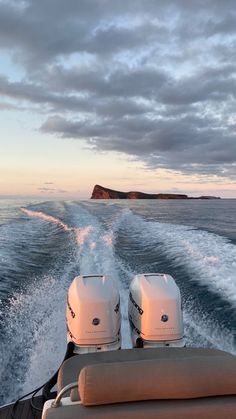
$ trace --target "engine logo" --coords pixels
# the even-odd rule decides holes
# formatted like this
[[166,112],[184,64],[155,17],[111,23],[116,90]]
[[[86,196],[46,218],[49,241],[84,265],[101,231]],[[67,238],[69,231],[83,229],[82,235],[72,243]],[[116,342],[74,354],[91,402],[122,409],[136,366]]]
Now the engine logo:
[[95,318],[92,320],[92,324],[95,326],[99,325],[100,323],[100,319],[99,318]]
[[161,318],[162,323],[163,322],[167,322],[168,320],[168,315],[164,314],[163,314]]

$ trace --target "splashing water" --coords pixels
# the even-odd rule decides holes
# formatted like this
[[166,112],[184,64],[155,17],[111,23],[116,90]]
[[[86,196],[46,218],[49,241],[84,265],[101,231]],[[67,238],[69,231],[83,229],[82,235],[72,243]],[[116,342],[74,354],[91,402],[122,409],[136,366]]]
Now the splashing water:
[[69,227],[60,220],[41,211],[34,211],[21,207],[21,211],[26,215],[30,217],[38,218],[44,221],[46,221],[59,226],[60,227],[65,231],[68,232],[68,231],[72,231],[73,229]]
[[74,231],[76,238],[76,240],[79,245],[83,245],[85,241],[85,240],[93,230],[93,227],[90,225],[83,228],[72,228],[71,231]]
[[[131,347],[127,309],[128,292],[129,284],[135,274],[140,272],[142,260],[137,260],[135,244],[139,244],[141,251],[145,252],[145,248],[153,249],[153,254],[160,251],[165,254],[177,270],[182,266],[198,284],[195,290],[200,289],[200,283],[205,284],[230,301],[234,300],[235,291],[234,272],[236,264],[236,247],[225,238],[208,232],[181,225],[147,221],[126,208],[114,211],[115,217],[109,209],[104,215],[104,207],[101,206],[102,220],[81,204],[70,203],[50,204],[45,203],[40,211],[24,208],[20,209],[26,216],[40,220],[29,225],[29,232],[40,237],[41,225],[39,221],[52,224],[59,229],[52,228],[52,244],[57,252],[55,256],[58,263],[64,247],[57,248],[58,236],[73,249],[73,257],[66,259],[66,263],[59,265],[61,270],[57,271],[54,266],[46,275],[36,277],[31,287],[28,283],[28,288],[22,293],[15,294],[7,307],[7,313],[3,319],[0,343],[1,360],[0,371],[4,403],[9,401],[9,393],[14,398],[44,382],[57,368],[64,353],[66,339],[65,314],[66,294],[68,287],[75,275],[96,273],[111,276],[118,284],[121,297],[122,325],[122,347]],[[201,306],[196,307],[196,299],[193,293],[192,300],[184,308],[185,334],[187,334],[187,346],[210,346],[236,353],[232,333],[205,313]],[[130,267],[129,262],[133,252],[137,265]],[[122,257],[121,246],[125,247],[127,258]],[[35,242],[34,252],[41,251],[41,247]],[[15,248],[12,247],[11,260],[15,261],[14,256]],[[107,214],[111,214],[109,224],[105,222]],[[27,253],[29,239],[25,241]],[[123,241],[116,238],[120,233]],[[51,209],[56,216],[49,215]],[[24,223],[29,220],[22,217]],[[43,240],[49,240],[46,234]],[[19,230],[23,227],[18,222]],[[170,268],[167,261],[166,269]],[[12,348],[11,354],[8,347]],[[86,203],[88,209],[90,204]]]
[[74,233],[76,238],[77,244],[82,245],[83,245],[85,240],[89,234],[90,234],[93,229],[94,228],[90,225],[83,228],[74,227],[70,227],[59,219],[50,215],[47,214],[41,211],[35,211],[29,210],[25,208],[21,208],[21,211],[29,217],[38,218],[42,220],[56,225],[63,229],[66,232],[72,232]]
[[113,234],[109,233],[104,235],[103,234],[102,238],[104,241],[106,245],[111,247],[113,244]]
[[145,221],[139,216],[132,214],[132,212],[124,212],[115,227],[118,230],[123,227],[127,231],[132,232],[133,236],[138,234],[143,247],[146,244],[153,246],[160,247],[162,252],[178,267],[182,266],[190,271],[193,278],[221,295],[227,300],[231,302],[234,307],[236,307],[236,278],[235,274],[236,264],[236,246],[231,243],[228,239],[209,232],[183,225],[177,225],[168,223],[152,222]]

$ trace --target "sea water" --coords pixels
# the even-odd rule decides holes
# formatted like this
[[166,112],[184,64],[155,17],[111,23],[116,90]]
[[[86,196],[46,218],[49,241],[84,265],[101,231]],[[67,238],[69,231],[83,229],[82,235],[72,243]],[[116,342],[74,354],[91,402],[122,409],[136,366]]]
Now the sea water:
[[0,205],[0,404],[9,402],[47,381],[59,366],[66,348],[66,334],[65,315],[67,290],[74,277],[79,274],[103,274],[113,278],[119,286],[121,297],[122,321],[122,347],[131,347],[127,314],[128,287],[135,274],[149,272],[166,272],[174,277],[180,289],[183,303],[186,346],[214,347],[236,354],[235,332],[236,318],[236,200],[157,200],[65,201],[40,202],[36,200],[0,199]]

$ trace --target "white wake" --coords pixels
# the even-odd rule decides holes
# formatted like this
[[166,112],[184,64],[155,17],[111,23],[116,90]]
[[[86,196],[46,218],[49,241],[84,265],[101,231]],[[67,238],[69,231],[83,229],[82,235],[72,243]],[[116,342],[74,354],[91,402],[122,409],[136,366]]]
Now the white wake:
[[[179,266],[184,266],[194,276],[194,280],[198,280],[222,295],[232,302],[236,303],[236,285],[234,272],[236,265],[236,249],[227,239],[204,231],[191,229],[191,227],[146,221],[135,215],[129,210],[122,210],[110,227],[108,232],[96,218],[77,204],[69,204],[67,211],[71,225],[42,211],[35,211],[21,208],[25,215],[54,225],[68,233],[67,239],[73,242],[75,256],[64,269],[60,276],[52,272],[47,276],[35,280],[25,294],[17,294],[10,305],[7,326],[8,330],[6,340],[1,343],[2,358],[1,375],[11,360],[8,350],[9,346],[23,354],[16,367],[22,370],[19,374],[18,392],[19,395],[43,383],[54,373],[63,357],[66,345],[65,311],[67,289],[77,268],[77,274],[103,274],[113,278],[119,286],[121,297],[122,323],[122,347],[131,347],[127,314],[128,287],[130,281],[136,272],[132,272],[115,253],[116,237],[117,232],[122,228],[128,236],[134,234],[144,243],[161,245],[162,251]],[[195,313],[186,309],[184,313],[185,327],[188,345],[213,346],[233,352],[234,348],[232,337],[210,323],[204,322],[199,313]],[[13,376],[3,385],[7,391],[13,386],[14,380]]]

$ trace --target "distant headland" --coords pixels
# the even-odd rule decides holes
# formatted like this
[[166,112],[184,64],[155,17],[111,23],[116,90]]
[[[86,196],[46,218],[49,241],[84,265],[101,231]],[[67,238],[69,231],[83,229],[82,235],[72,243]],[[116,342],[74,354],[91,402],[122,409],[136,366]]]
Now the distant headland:
[[137,191],[133,191],[127,192],[118,191],[104,187],[100,185],[95,185],[92,194],[91,199],[186,199],[220,199],[220,197],[211,196],[189,197],[185,194],[160,193],[156,194],[150,194],[142,192]]

